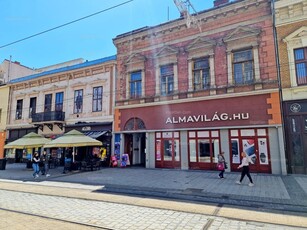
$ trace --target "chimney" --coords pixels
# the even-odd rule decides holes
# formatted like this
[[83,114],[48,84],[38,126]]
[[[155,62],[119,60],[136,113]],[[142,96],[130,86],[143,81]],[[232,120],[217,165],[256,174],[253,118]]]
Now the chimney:
[[215,0],[214,3],[214,7],[218,7],[224,4],[229,3],[229,0]]

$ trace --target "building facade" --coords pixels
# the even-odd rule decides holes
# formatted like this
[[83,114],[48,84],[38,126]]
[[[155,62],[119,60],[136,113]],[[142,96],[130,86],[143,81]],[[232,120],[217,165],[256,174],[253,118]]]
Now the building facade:
[[6,137],[6,127],[8,110],[9,87],[5,84],[1,85],[0,86],[0,96],[1,100],[0,107],[0,159],[4,158],[4,148]]
[[285,127],[287,163],[289,173],[307,174],[307,1],[303,0],[277,0],[275,3],[275,19],[278,49],[279,55],[279,65],[281,80],[283,107],[283,115]]
[[117,68],[114,128],[115,154],[128,153],[132,165],[142,165],[148,168],[171,168],[216,170],[217,155],[224,150],[226,160],[229,164],[229,171],[236,171],[240,161],[240,152],[245,151],[253,160],[252,172],[286,174],[286,168],[278,83],[273,32],[272,7],[269,0],[246,0],[244,1],[216,1],[214,8],[191,15],[193,20],[186,20],[186,13],[179,19],[156,26],[143,28],[119,35],[113,41],[117,49]]
[[[104,136],[111,136],[113,119],[114,78],[116,69],[116,55],[91,61],[87,61],[65,67],[47,70],[40,73],[12,80],[9,85],[11,90],[10,97],[10,104],[8,120],[6,127],[8,131],[8,142],[15,140],[30,132],[36,132],[46,137],[53,138],[73,129],[76,129],[85,133],[85,134],[106,142],[108,142],[103,145],[110,146],[111,139]],[[22,152],[17,151],[8,153],[12,157],[18,162],[25,157]]]
[[0,83],[7,83],[12,80],[15,79],[25,76],[37,73],[38,72],[34,69],[32,69],[23,65],[19,62],[17,61],[13,61],[5,59],[0,65]]

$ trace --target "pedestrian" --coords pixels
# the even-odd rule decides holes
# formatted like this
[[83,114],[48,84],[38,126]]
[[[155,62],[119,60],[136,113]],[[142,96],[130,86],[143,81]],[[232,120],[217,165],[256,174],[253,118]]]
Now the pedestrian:
[[246,174],[249,179],[250,183],[249,182],[249,186],[254,186],[254,185],[253,181],[249,172],[249,165],[250,163],[253,164],[252,160],[249,158],[245,152],[242,152],[241,154],[242,158],[242,162],[238,167],[238,169],[243,168],[241,174],[241,176],[240,181],[236,181],[237,184],[241,184],[243,179],[245,176]]
[[224,152],[222,151],[218,156],[218,170],[220,171],[219,176],[219,178],[224,179],[225,177],[224,178],[224,174],[226,167],[226,162],[224,156]]
[[48,171],[49,167],[49,157],[44,149],[42,156],[41,154],[40,164],[39,162],[40,168],[40,172],[41,170],[42,175],[46,175],[46,177],[51,176],[48,173],[49,169]]
[[34,171],[33,176],[35,178],[39,177],[39,164],[40,160],[39,155],[37,151],[35,151],[32,161],[32,166]]

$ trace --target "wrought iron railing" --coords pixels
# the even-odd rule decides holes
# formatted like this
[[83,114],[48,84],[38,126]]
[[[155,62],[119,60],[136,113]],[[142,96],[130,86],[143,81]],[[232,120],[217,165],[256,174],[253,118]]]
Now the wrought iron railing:
[[52,111],[50,112],[46,112],[36,113],[32,114],[32,123],[37,122],[54,121],[64,121],[65,119],[65,112],[59,111]]

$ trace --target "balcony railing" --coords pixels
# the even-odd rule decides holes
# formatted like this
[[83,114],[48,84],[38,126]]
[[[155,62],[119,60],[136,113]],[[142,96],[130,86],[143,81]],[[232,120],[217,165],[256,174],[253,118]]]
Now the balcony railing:
[[32,116],[32,123],[38,122],[55,121],[64,121],[65,119],[65,112],[59,111],[50,111],[52,112],[48,112],[34,113]]

